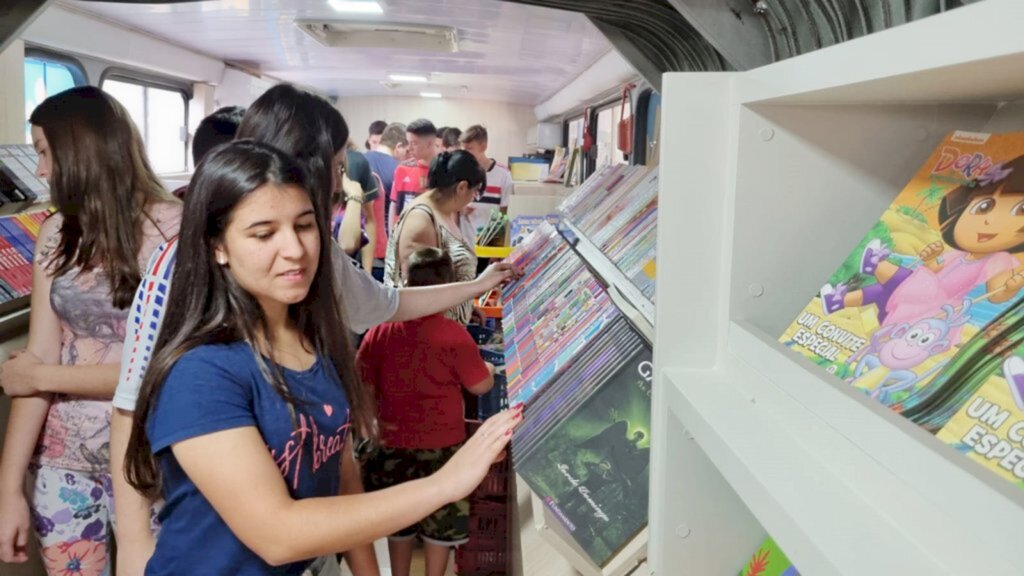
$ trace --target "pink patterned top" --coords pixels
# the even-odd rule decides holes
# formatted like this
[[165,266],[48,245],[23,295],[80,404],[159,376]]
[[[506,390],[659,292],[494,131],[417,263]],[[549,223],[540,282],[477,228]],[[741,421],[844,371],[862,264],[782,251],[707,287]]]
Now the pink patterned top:
[[[61,322],[61,365],[93,365],[119,362],[125,337],[125,328],[129,311],[113,307],[109,281],[104,271],[98,269],[79,273],[73,271],[53,279],[49,303]],[[36,448],[35,464],[78,471],[105,471],[109,469],[109,444],[111,409],[111,401],[58,394],[53,397],[45,425]],[[181,204],[167,202],[155,205],[149,211],[150,219],[143,219],[143,241],[138,254],[139,267],[144,268],[151,254],[162,242],[177,235],[181,217]],[[60,227],[60,213],[51,217],[54,226]]]

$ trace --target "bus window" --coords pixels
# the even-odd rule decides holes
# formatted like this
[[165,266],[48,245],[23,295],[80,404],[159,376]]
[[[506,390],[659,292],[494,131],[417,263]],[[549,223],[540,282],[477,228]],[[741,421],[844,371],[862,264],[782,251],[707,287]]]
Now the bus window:
[[180,91],[119,79],[105,79],[102,83],[102,89],[115,98],[125,107],[136,124],[145,143],[148,156],[154,171],[159,174],[173,174],[187,171],[185,130],[187,124],[187,107],[185,94]]
[[25,123],[26,143],[32,144],[31,129],[28,119],[36,107],[48,97],[73,87],[86,84],[84,72],[73,63],[52,59],[42,55],[30,55],[25,57],[24,66],[25,88]]
[[569,153],[577,147],[582,145],[583,137],[584,117],[582,116],[568,122],[568,141],[565,143]]

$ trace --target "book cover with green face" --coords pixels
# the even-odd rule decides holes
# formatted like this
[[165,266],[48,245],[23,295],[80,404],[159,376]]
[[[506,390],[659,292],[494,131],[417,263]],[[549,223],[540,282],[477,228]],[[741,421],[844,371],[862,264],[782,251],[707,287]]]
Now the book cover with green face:
[[740,572],[738,576],[801,576],[797,570],[772,538],[768,537],[750,559]]
[[645,349],[628,360],[582,404],[559,424],[521,461],[516,463],[517,470],[596,564],[603,565],[648,524],[650,427],[651,417],[651,352]]

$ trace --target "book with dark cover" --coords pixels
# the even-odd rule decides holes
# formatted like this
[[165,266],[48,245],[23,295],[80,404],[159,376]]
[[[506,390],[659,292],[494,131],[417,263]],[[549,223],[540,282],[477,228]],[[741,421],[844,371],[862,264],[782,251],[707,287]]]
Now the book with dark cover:
[[651,416],[651,352],[643,347],[609,377],[574,411],[566,416],[520,461],[513,455],[517,471],[545,503],[581,547],[598,566],[603,565],[648,524],[650,426]]

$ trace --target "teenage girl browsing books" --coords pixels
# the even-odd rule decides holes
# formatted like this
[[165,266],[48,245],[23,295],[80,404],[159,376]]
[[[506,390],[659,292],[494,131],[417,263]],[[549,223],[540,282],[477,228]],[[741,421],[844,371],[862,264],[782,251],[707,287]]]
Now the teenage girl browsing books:
[[[42,224],[35,250],[27,350],[0,367],[0,380],[7,395],[14,397],[0,468],[0,562],[26,562],[30,515],[48,574],[101,574],[108,566],[112,502],[109,454],[111,407],[128,310],[144,264],[158,244],[177,234],[182,204],[165,191],[150,168],[142,142],[127,111],[116,100],[95,87],[79,87],[49,97],[36,108],[29,119],[33,142],[39,157],[38,175],[49,182],[57,212]],[[27,470],[32,475],[33,495],[27,501],[23,489]]]
[[[139,576],[156,545],[151,523],[150,503],[124,482],[123,462],[139,390],[151,357],[151,343],[158,337],[162,324],[170,312],[165,297],[176,276],[177,241],[163,244],[152,259],[131,307],[120,377],[113,403],[115,408],[111,424],[111,464],[116,504],[117,566],[119,576]],[[338,110],[323,98],[290,85],[280,84],[266,91],[247,109],[237,136],[269,144],[295,158],[305,169],[315,204],[327,219],[330,213],[332,197],[338,197],[343,181],[341,169],[346,154],[345,145],[349,138],[348,127]],[[332,244],[335,281],[346,326],[357,333],[387,321],[401,321],[432,314],[487,291],[515,273],[508,264],[495,264],[473,281],[438,286],[396,289],[383,286],[344,255],[337,244]],[[372,545],[362,550],[349,550],[345,559],[357,576],[374,575],[377,569]],[[362,491],[359,475],[353,471],[351,491]]]
[[473,491],[507,443],[522,413],[510,410],[491,418],[435,475],[371,494],[338,496],[343,464],[352,462],[349,428],[368,433],[373,415],[354,368],[353,353],[339,333],[346,329],[336,296],[325,212],[316,208],[302,169],[288,156],[269,146],[243,140],[214,151],[196,171],[179,242],[176,274],[190,280],[172,284],[168,308],[177,311],[166,318],[141,390],[126,461],[129,483],[151,497],[160,492],[167,503],[160,513],[162,531],[146,570],[147,575],[194,574],[229,575],[302,573],[311,558],[363,545],[398,530]]

